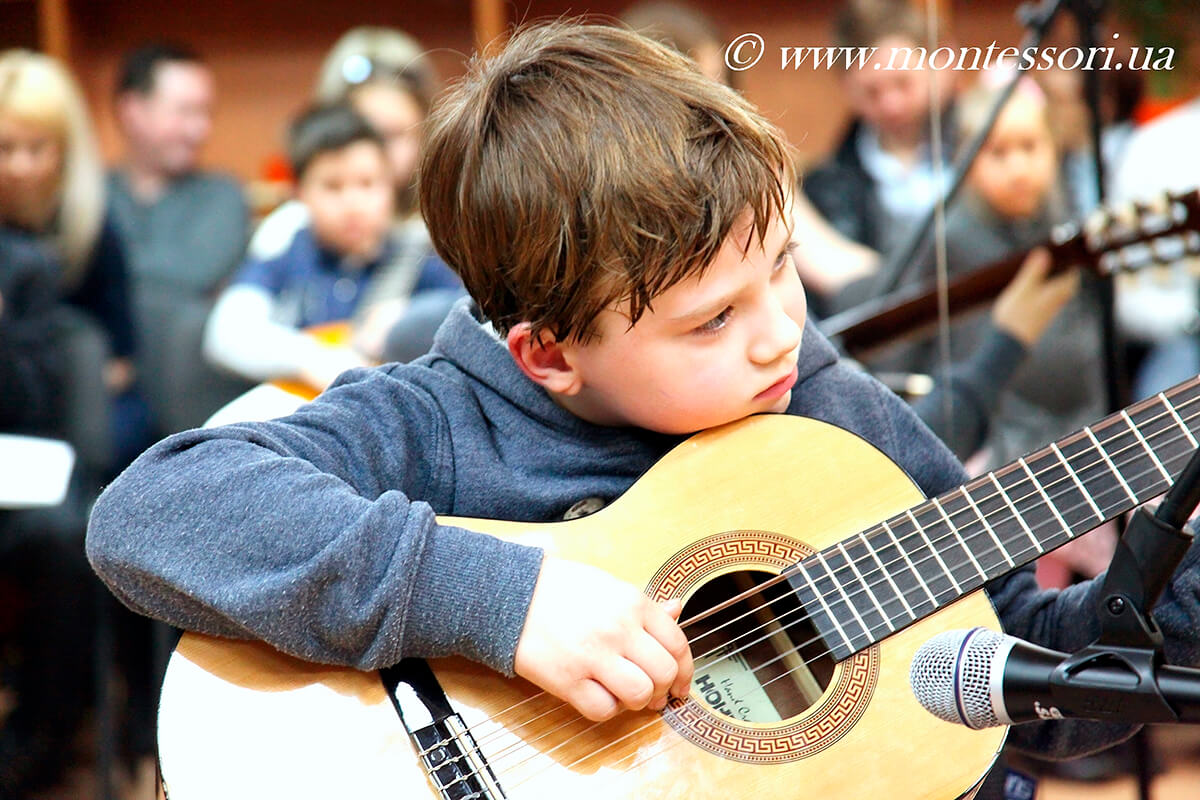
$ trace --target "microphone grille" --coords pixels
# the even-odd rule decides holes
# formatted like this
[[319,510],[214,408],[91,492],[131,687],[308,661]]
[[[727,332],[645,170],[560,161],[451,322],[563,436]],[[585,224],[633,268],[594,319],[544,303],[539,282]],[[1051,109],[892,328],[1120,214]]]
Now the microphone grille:
[[991,693],[991,670],[997,652],[1006,637],[983,627],[968,630],[952,630],[938,634],[922,645],[914,656],[910,671],[910,682],[915,696],[926,710],[943,720],[976,729],[1001,725],[993,708]]

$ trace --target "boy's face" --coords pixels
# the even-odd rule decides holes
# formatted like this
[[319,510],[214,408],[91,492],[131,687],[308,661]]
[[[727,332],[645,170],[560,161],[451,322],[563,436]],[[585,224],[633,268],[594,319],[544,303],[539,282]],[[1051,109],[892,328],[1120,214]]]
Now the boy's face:
[[792,258],[788,229],[779,218],[771,223],[762,247],[755,240],[746,254],[742,252],[750,226],[748,221],[736,227],[702,277],[684,280],[654,298],[652,306],[631,329],[626,314],[609,308],[597,320],[598,339],[564,345],[567,359],[578,374],[579,390],[557,400],[581,417],[600,424],[634,426],[665,433],[690,433],[762,412],[786,411],[797,376],[797,357],[806,316],[805,295]]
[[365,140],[352,143],[339,150],[319,154],[310,162],[299,183],[298,197],[309,209],[313,232],[321,244],[343,255],[370,259],[378,254],[391,222],[393,211],[394,194],[390,171],[383,150],[377,143]]
[[969,173],[969,182],[973,189],[994,212],[1004,218],[1017,219],[1029,217],[1041,208],[1053,185],[1057,171],[1054,143],[1043,108],[1037,99],[1016,93],[1007,103]]

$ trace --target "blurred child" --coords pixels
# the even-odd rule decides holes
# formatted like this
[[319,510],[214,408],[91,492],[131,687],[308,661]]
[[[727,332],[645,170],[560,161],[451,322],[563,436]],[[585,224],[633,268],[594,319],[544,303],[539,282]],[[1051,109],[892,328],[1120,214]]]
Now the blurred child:
[[[946,258],[950,274],[962,274],[1047,241],[1053,226],[1065,219],[1055,143],[1048,118],[1046,100],[1032,81],[1023,81],[1002,111],[969,174],[963,197],[947,216]],[[1100,340],[1098,286],[1087,276],[1082,276],[1079,292],[1060,311],[1006,387],[998,403],[987,444],[991,466],[1008,462],[1103,415],[1106,411],[1103,387],[1102,347]],[[958,115],[963,140],[967,140],[983,122],[1000,91],[982,86],[966,94],[960,101]],[[982,318],[975,315],[951,327],[951,358],[960,358],[975,350],[987,327]],[[932,265],[923,274],[932,275]]]
[[250,258],[215,305],[205,333],[205,354],[216,364],[254,380],[297,379],[321,391],[342,371],[367,364],[367,356],[349,344],[328,345],[304,329],[326,323],[348,321],[369,313],[372,308],[386,303],[398,319],[409,296],[425,290],[457,286],[457,280],[438,262],[397,259],[398,246],[390,237],[395,198],[391,170],[383,139],[359,114],[343,104],[312,109],[297,118],[290,131],[289,155],[297,183],[297,194],[310,219],[281,254],[265,259]]

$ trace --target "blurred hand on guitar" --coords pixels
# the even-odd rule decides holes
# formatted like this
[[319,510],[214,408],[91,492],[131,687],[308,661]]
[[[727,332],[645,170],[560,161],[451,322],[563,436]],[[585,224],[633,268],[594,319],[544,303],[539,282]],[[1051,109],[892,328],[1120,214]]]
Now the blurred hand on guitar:
[[312,355],[297,376],[303,383],[318,391],[323,391],[343,372],[352,368],[370,366],[371,362],[366,359],[354,348],[346,346],[323,346],[313,349]]
[[997,327],[1011,335],[1028,348],[1036,343],[1061,309],[1075,295],[1081,277],[1076,269],[1048,278],[1052,265],[1051,256],[1045,248],[1037,248],[1026,257],[1018,272],[998,296],[992,310],[992,318]]

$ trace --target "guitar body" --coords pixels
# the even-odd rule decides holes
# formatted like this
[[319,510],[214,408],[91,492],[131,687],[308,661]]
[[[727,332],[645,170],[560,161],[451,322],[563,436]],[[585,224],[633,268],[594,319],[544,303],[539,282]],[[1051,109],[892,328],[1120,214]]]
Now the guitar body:
[[[780,644],[789,620],[760,608],[739,623],[777,654],[759,658],[755,681],[729,672],[730,659],[701,658],[736,622],[692,650],[699,663],[691,697],[658,712],[626,713],[603,725],[590,723],[522,679],[510,679],[460,658],[430,660],[429,665],[508,798],[657,798],[808,797],[828,799],[950,800],[969,793],[990,767],[1003,742],[1004,728],[974,731],[940,721],[919,706],[909,686],[910,660],[919,646],[943,629],[1000,625],[984,593],[977,591],[807,679],[807,700],[771,701],[766,695],[804,694],[806,682],[779,668],[810,635]],[[534,524],[443,518],[445,522],[544,547],[557,556],[593,564],[646,589],[654,598],[682,597],[687,620],[712,604],[694,605],[723,583],[744,588],[923,500],[907,476],[868,443],[831,425],[800,418],[767,414],[699,434],[672,451],[623,496],[597,514],[564,523]],[[186,634],[172,657],[164,685],[158,726],[162,772],[170,800],[227,797],[440,798],[431,783],[377,674],[306,664],[259,644]],[[758,688],[772,668],[781,673],[768,687]]]

